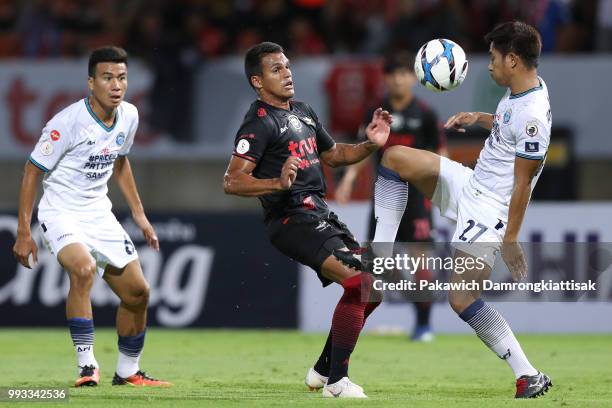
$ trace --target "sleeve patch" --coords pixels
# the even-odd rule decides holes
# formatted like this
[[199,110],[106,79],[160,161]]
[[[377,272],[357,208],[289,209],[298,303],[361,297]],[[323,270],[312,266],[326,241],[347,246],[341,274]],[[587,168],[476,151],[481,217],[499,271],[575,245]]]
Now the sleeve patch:
[[244,154],[248,152],[250,148],[250,143],[245,139],[241,139],[238,143],[236,147],[236,152],[243,155]]
[[53,153],[54,149],[54,148],[51,142],[47,141],[41,143],[40,148],[39,148],[42,155],[47,156],[51,155]]
[[525,142],[525,152],[532,153],[539,152],[539,142]]
[[536,121],[529,121],[531,122],[527,122],[526,128],[525,130],[527,135],[531,137],[533,137],[537,135],[539,130]]

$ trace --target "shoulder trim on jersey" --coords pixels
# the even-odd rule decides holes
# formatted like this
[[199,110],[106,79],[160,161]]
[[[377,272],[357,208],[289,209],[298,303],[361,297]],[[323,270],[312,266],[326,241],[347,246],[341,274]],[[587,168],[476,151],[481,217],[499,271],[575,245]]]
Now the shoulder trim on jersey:
[[522,153],[517,151],[516,156],[519,157],[531,160],[541,160],[545,157],[543,156],[533,156]]
[[539,81],[539,86],[534,87],[523,92],[516,94],[510,94],[509,99],[516,99],[526,95],[535,91],[541,90],[543,89],[543,85],[541,81]]
[[46,168],[46,167],[39,163],[30,156],[29,159],[30,162],[34,165],[41,170],[46,173],[48,173],[50,170]]
[[87,110],[92,117],[105,131],[109,132],[113,130],[117,122],[118,117],[118,113],[116,111],[113,124],[109,127],[104,124],[96,115],[93,111],[90,105],[88,97],[85,97],[84,99]]

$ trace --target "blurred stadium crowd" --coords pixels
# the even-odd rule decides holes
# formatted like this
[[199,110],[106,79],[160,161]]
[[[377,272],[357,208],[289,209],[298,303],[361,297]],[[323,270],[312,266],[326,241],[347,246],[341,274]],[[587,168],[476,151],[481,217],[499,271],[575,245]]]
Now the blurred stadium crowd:
[[521,19],[537,26],[543,36],[544,52],[579,52],[612,51],[612,0],[177,0],[0,0],[0,57],[36,57],[83,56],[94,46],[110,43],[122,45],[131,53],[153,62],[158,58],[178,57],[182,64],[187,65],[218,56],[241,53],[253,44],[263,40],[275,41],[285,46],[291,55],[316,55],[330,53],[373,54],[400,47],[416,49],[433,35],[454,38],[469,52],[487,52],[481,37],[498,22],[513,19]]

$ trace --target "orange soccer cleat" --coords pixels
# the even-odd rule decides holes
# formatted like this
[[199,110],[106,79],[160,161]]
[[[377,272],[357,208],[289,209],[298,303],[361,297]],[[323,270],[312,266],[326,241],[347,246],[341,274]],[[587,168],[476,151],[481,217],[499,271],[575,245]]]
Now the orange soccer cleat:
[[79,377],[75,382],[75,387],[88,386],[98,386],[100,379],[99,368],[92,365],[87,365],[89,366],[80,367],[81,369]]
[[134,374],[126,378],[121,378],[116,372],[112,381],[112,385],[129,385],[137,387],[171,387],[173,383],[152,378],[146,375],[145,372],[139,370]]

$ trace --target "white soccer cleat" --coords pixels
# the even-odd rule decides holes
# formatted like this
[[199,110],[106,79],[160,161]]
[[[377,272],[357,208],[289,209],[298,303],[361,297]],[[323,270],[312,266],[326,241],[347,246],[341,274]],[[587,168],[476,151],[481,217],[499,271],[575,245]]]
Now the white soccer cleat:
[[328,378],[318,373],[315,369],[311,367],[308,371],[304,380],[305,385],[309,388],[310,391],[315,391],[320,389],[324,387],[327,382]]
[[337,382],[333,384],[326,384],[323,388],[322,393],[323,397],[332,398],[368,398],[364,392],[362,387],[350,381],[349,377],[344,377]]

